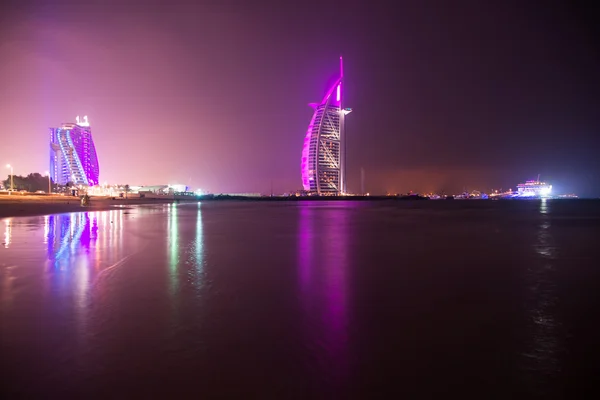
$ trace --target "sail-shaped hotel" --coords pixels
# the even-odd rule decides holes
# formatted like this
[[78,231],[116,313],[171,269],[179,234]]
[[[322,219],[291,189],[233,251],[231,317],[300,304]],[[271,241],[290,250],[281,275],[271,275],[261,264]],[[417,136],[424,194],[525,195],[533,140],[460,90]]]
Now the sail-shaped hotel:
[[99,184],[99,165],[96,151],[92,136],[91,129],[86,115],[81,122],[78,116],[75,123],[64,123],[61,127],[55,128],[50,128],[50,172],[53,182],[60,184],[66,184],[70,181],[76,185],[93,186]]
[[314,113],[308,127],[303,145],[301,163],[302,182],[305,191],[320,195],[341,195],[346,193],[345,176],[345,146],[344,123],[345,115],[351,112],[351,108],[343,108],[343,61],[341,56],[339,77],[329,89],[320,103],[309,104],[314,108]]

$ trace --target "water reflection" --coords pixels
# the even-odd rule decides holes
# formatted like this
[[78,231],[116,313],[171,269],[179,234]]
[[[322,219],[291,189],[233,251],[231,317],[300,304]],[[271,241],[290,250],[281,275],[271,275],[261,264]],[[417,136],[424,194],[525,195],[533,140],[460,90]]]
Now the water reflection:
[[52,300],[48,308],[60,310],[61,316],[72,319],[75,328],[74,343],[77,349],[84,349],[87,345],[92,298],[103,290],[104,285],[94,285],[104,272],[110,271],[123,256],[122,211],[89,212],[51,215],[43,218],[44,250],[46,257],[46,271],[44,282],[46,295]]
[[[189,205],[178,205],[175,203],[167,206],[167,260],[170,291],[172,297],[180,294],[182,290],[186,290],[186,282],[189,283],[197,289],[201,288],[204,264],[203,224],[202,217],[201,203]],[[191,226],[186,223],[195,212],[195,224]],[[193,230],[188,228],[193,226]]]
[[539,212],[540,219],[537,234],[537,241],[533,247],[538,258],[528,267],[530,284],[529,289],[528,309],[530,314],[531,344],[525,354],[526,360],[526,368],[535,373],[538,378],[533,381],[539,384],[536,391],[548,385],[560,370],[557,353],[559,348],[557,327],[558,323],[555,314],[557,303],[557,297],[555,281],[555,270],[557,255],[557,251],[551,232],[551,203],[545,199],[540,199]]
[[300,288],[300,295],[304,311],[308,317],[307,331],[314,341],[322,347],[325,363],[328,364],[326,373],[341,381],[347,376],[348,362],[348,272],[350,267],[349,226],[349,209],[336,207],[323,207],[319,205],[301,204],[299,212],[298,255],[298,264]]
[[204,252],[203,226],[201,204],[175,204],[170,205],[167,210],[167,269],[171,311],[170,315],[172,329],[171,334],[175,335],[172,340],[177,341],[182,332],[181,328],[186,318],[187,313],[192,312],[193,315],[197,315],[198,309],[189,307],[197,303],[189,301],[192,297],[197,299],[201,297],[203,285]]
[[[1,314],[2,308],[11,305],[14,299],[12,288],[13,288],[10,270],[2,268],[0,271],[0,284],[2,284],[0,287],[0,316]],[[11,241],[11,218],[3,219],[4,227],[4,238],[3,243],[5,248],[8,249]],[[4,266],[2,260],[0,260],[0,267]]]
[[170,290],[172,295],[178,291],[179,285],[178,269],[179,257],[179,247],[178,216],[177,204],[173,203],[168,206],[167,230],[168,252],[169,277],[170,285]]
[[103,269],[110,270],[123,255],[122,232],[122,211],[90,212],[52,215],[44,217],[44,242],[49,271],[49,289],[63,291],[73,290],[78,304],[82,305],[85,301],[93,273]]
[[190,269],[191,281],[198,291],[202,287],[202,282],[204,266],[204,253],[203,230],[201,203],[198,203],[197,208],[195,234],[195,238],[192,244],[189,248],[187,262],[192,264],[192,268]]
[[305,299],[307,294],[306,291],[308,290],[311,276],[311,271],[314,255],[314,240],[312,232],[313,231],[312,224],[312,214],[308,207],[300,207],[299,231],[298,238],[299,242],[298,251],[299,273],[300,289],[303,295],[303,299]]
[[[96,234],[92,235],[92,222],[89,213],[73,213],[75,214],[52,215],[48,217],[48,224],[45,230],[47,233],[46,239],[48,255],[49,259],[53,261],[53,265],[56,269],[65,270],[69,268],[77,267],[83,263],[87,264],[89,251],[92,241],[96,239]],[[58,235],[55,233],[58,229]],[[94,221],[95,226],[95,216]]]
[[12,230],[11,224],[11,220],[12,219],[8,218],[4,220],[5,227],[4,236],[4,247],[8,249],[11,241],[11,228]]
[[48,239],[50,226],[49,222],[50,218],[51,217],[47,215],[43,217],[44,219],[44,230],[43,243],[46,244],[48,243]]

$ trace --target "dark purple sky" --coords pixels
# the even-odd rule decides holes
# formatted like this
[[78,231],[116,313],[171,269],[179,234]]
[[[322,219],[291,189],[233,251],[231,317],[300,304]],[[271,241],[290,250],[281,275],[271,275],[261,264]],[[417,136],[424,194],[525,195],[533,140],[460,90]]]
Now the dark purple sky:
[[300,188],[300,153],[311,110],[306,103],[320,100],[331,77],[337,72],[339,54],[345,58],[346,104],[355,111],[347,117],[348,190],[360,191],[360,167],[365,169],[366,189],[371,192],[508,188],[540,174],[560,191],[600,196],[600,108],[599,47],[595,40],[595,17],[574,2],[547,1],[542,9],[521,1],[500,1],[310,2],[285,2],[199,1],[118,1],[22,1],[4,2],[0,9],[0,120],[2,124],[0,164],[13,163],[16,175],[48,169],[48,127],[75,120],[76,115],[89,115],[101,166],[101,182],[139,184],[181,183],[215,192],[269,192],[272,180],[276,193]]

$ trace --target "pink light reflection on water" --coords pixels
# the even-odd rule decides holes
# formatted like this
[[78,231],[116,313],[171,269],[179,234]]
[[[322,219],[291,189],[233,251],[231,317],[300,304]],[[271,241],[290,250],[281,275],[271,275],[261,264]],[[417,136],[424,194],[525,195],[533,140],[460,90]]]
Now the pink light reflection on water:
[[300,294],[303,310],[306,315],[306,334],[311,338],[310,343],[317,343],[317,356],[323,359],[325,372],[341,386],[348,378],[349,371],[348,336],[348,276],[349,263],[348,226],[348,209],[313,203],[299,203],[298,259]]
[[56,309],[68,310],[76,332],[72,343],[76,345],[76,363],[84,362],[83,352],[88,347],[90,310],[92,305],[93,289],[93,283],[99,261],[96,255],[98,228],[97,213],[80,212],[76,213],[51,215],[44,218],[44,240],[47,256],[47,270],[44,281],[46,297],[54,299]]

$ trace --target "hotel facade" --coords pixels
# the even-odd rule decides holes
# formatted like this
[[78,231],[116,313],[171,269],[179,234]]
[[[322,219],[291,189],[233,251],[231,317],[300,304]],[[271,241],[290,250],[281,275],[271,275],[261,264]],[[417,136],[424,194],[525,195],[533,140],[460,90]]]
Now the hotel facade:
[[96,186],[99,182],[99,164],[90,126],[86,115],[82,121],[77,117],[75,123],[63,123],[60,127],[54,128],[50,128],[50,174],[52,179],[55,183],[64,185],[71,181],[74,185]]
[[307,129],[302,150],[301,167],[302,184],[305,191],[319,195],[341,195],[346,193],[345,174],[345,144],[344,123],[345,117],[352,109],[343,108],[342,86],[343,82],[343,61],[340,56],[340,73],[334,84],[330,87],[320,103],[308,104],[313,108],[314,112]]

